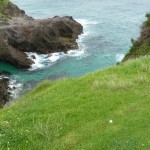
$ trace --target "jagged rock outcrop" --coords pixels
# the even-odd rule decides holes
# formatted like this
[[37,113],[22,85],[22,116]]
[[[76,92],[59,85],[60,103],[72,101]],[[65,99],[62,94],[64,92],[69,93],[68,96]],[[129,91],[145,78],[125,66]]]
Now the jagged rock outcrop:
[[23,10],[21,10],[16,6],[12,4],[11,4],[4,7],[5,13],[6,15],[11,17],[11,19],[3,20],[1,20],[0,25],[0,59],[1,61],[5,61],[11,64],[12,64],[18,68],[30,68],[30,67],[34,62],[28,58],[25,52],[34,52],[48,54],[48,53],[57,52],[63,51],[66,52],[71,49],[77,49],[78,47],[76,40],[81,33],[82,33],[83,29],[82,25],[77,22],[71,17],[67,16],[65,17],[61,17],[57,16],[53,18],[49,19],[40,20],[36,20],[31,17],[27,16]]
[[10,98],[9,87],[9,79],[5,77],[1,78],[0,79],[0,108],[7,102],[9,101],[11,97]]

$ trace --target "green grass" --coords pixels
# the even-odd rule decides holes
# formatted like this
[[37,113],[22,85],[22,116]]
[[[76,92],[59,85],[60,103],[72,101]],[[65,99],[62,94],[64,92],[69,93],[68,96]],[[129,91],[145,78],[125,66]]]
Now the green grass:
[[3,19],[7,19],[12,18],[6,14],[4,7],[8,5],[14,5],[8,0],[0,0],[0,20]]
[[0,0],[0,5],[4,5],[9,3],[9,0]]
[[144,43],[139,45],[139,44],[135,42],[129,51],[126,55],[125,58],[125,62],[127,59],[131,59],[136,58],[143,56],[148,55],[150,54],[150,41],[148,41],[144,42]]
[[[75,79],[65,79],[53,82],[45,81],[39,85],[32,91],[15,102],[9,107],[0,110],[0,150],[8,150],[6,149],[14,150],[149,150],[150,146],[150,119],[150,70],[150,56],[120,64],[120,65],[113,67]],[[108,123],[111,119],[114,123]]]

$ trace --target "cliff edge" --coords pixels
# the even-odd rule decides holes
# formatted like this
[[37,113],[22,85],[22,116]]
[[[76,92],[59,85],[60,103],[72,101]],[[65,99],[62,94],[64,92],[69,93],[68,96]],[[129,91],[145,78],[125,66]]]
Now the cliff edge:
[[150,14],[146,14],[147,19],[144,23],[142,27],[141,33],[140,37],[136,40],[131,39],[133,40],[131,40],[132,42],[132,46],[129,51],[126,55],[122,62],[136,58],[143,56],[148,55],[150,54]]

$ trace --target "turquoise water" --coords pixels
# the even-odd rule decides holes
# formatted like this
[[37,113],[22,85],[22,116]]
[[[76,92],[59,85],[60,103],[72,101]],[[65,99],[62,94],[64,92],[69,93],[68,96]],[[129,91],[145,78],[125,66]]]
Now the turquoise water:
[[11,0],[21,8],[25,10],[27,14],[35,18],[50,18],[57,15],[62,16],[72,16],[84,25],[84,35],[80,37],[79,42],[80,47],[80,51],[85,52],[80,55],[71,57],[73,56],[68,55],[61,58],[54,62],[45,63],[44,67],[35,70],[29,71],[17,70],[16,68],[4,63],[0,63],[0,71],[4,70],[12,73],[13,77],[19,81],[24,83],[32,81],[39,81],[46,78],[51,79],[55,79],[65,77],[76,77],[105,68],[109,66],[114,66],[129,49],[131,45],[131,38],[138,38],[140,31],[140,26],[145,19],[145,13],[150,11],[150,0],[111,0],[92,0],[88,1],[82,0],[37,0]]

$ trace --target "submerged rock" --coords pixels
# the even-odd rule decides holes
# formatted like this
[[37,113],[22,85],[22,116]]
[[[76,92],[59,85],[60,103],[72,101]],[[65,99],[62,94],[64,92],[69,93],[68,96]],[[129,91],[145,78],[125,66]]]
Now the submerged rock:
[[10,76],[12,74],[10,72],[6,71],[0,71],[0,76],[4,76],[2,75],[6,76]]
[[17,6],[13,5],[9,5],[4,7],[5,11],[7,15],[11,16],[11,19],[5,20],[1,20],[0,27],[0,59],[1,61],[5,61],[17,67],[18,68],[30,68],[31,66],[34,62],[30,59],[28,57],[26,53],[24,52],[34,52],[46,54],[56,52],[62,52],[60,51],[66,52],[69,50],[78,48],[78,44],[77,44],[76,40],[81,33],[82,33],[83,29],[82,25],[75,21],[72,17],[68,16],[64,17],[55,16],[54,18],[41,20],[36,20],[31,17],[27,16],[24,11],[19,9]]

